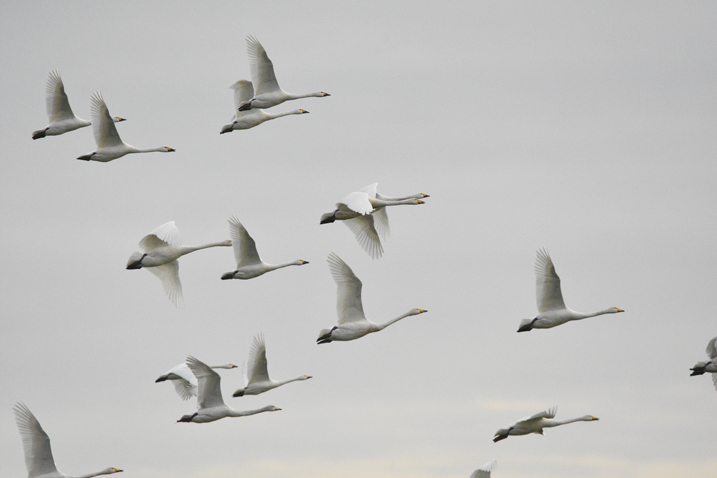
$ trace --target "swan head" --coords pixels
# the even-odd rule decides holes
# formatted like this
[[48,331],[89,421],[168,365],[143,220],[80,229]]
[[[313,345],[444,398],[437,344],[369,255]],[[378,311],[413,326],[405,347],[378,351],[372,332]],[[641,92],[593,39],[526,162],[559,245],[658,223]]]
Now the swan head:
[[423,309],[417,308],[415,308],[408,312],[409,317],[410,316],[417,315],[428,312],[428,311]]
[[584,421],[596,421],[600,420],[596,417],[591,415],[588,415],[581,417],[581,420]]
[[299,109],[299,114],[308,114],[309,112],[303,109]]
[[111,474],[121,472],[123,472],[123,470],[117,468],[111,467],[101,471],[100,474]]
[[302,260],[298,260],[297,262],[296,260],[296,265],[304,265],[309,263],[308,261]]
[[170,147],[165,146],[160,150],[163,152],[175,152],[176,150]]
[[273,411],[279,411],[283,409],[276,407],[272,405],[270,405],[265,407],[261,410],[272,412]]
[[613,307],[609,309],[608,308],[608,313],[619,313],[624,312],[624,310],[617,307]]
[[331,95],[325,92],[319,92],[317,95],[317,96],[322,97],[326,97],[331,96]]
[[126,121],[126,119],[121,117],[113,117],[113,122],[121,122]]
[[299,376],[299,380],[306,380],[312,378],[312,376],[305,375],[300,377]]

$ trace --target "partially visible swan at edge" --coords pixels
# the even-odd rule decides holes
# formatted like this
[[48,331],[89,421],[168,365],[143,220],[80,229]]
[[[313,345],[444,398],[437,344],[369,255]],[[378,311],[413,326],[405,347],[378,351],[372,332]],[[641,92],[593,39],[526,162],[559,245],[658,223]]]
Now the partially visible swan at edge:
[[235,410],[224,403],[221,392],[220,383],[221,377],[204,363],[189,355],[186,362],[189,367],[197,379],[199,384],[198,397],[198,411],[191,415],[185,415],[177,421],[180,422],[205,423],[228,417],[241,417],[269,411],[278,411],[282,409],[270,405],[256,410],[240,411]]
[[560,279],[555,270],[553,263],[547,250],[538,250],[535,266],[536,280],[536,295],[538,314],[535,318],[521,320],[518,332],[530,331],[534,328],[551,328],[573,320],[577,320],[600,315],[624,312],[624,310],[614,307],[593,313],[583,314],[570,309],[565,306],[561,292]]
[[243,130],[252,128],[261,124],[266,121],[289,115],[308,114],[309,112],[302,109],[298,109],[287,112],[275,114],[268,113],[261,109],[255,108],[246,111],[242,110],[238,110],[240,104],[251,99],[255,93],[251,82],[246,80],[237,80],[230,88],[234,90],[234,101],[236,113],[232,119],[232,123],[222,127],[220,134],[229,133],[235,130]]
[[246,101],[239,107],[239,111],[243,111],[255,108],[269,108],[290,100],[309,97],[326,97],[331,95],[324,92],[319,92],[297,95],[288,93],[280,88],[276,79],[272,62],[268,57],[265,50],[261,44],[254,36],[251,35],[246,38],[252,81],[256,90],[255,96]]
[[703,375],[705,372],[712,373],[712,379],[716,389],[717,389],[717,337],[710,340],[705,351],[710,359],[709,361],[698,362],[694,367],[690,369],[693,372],[689,376]]
[[377,332],[402,319],[411,316],[427,312],[427,310],[416,308],[389,321],[381,324],[377,324],[367,320],[364,314],[361,297],[362,283],[345,262],[332,252],[327,259],[332,276],[337,286],[337,305],[338,325],[330,329],[322,329],[317,340],[318,344],[328,343],[334,341],[348,341],[357,339],[370,333]]
[[[28,478],[71,478],[73,477],[57,470],[52,454],[49,436],[45,432],[36,418],[24,403],[16,403],[13,408],[18,429],[22,438],[26,465],[28,472]],[[96,476],[123,472],[121,469],[111,467],[97,472],[84,475],[77,478],[90,478]]]
[[496,432],[493,441],[497,442],[506,438],[510,435],[524,435],[534,433],[543,435],[543,428],[554,427],[580,421],[596,421],[599,419],[591,415],[586,415],[581,417],[564,420],[551,420],[555,417],[557,410],[557,406],[528,417],[523,418],[513,423],[506,428],[500,429]]
[[247,364],[244,388],[238,390],[234,392],[233,397],[240,397],[246,395],[257,395],[291,382],[305,380],[312,378],[311,376],[303,375],[292,379],[281,381],[275,381],[270,378],[268,373],[265,342],[263,334],[257,334],[254,338]]
[[221,276],[221,280],[238,279],[251,279],[257,277],[274,270],[290,266],[300,266],[310,263],[304,260],[298,260],[288,263],[276,265],[264,263],[261,259],[257,251],[255,242],[241,223],[234,215],[228,220],[230,227],[230,236],[232,240],[234,254],[237,265],[235,271],[226,273]]
[[493,460],[486,463],[479,468],[474,471],[470,476],[470,478],[490,478],[491,472],[497,470],[497,460]]
[[[50,124],[44,128],[33,132],[32,139],[34,140],[50,136],[58,135],[91,125],[90,121],[82,119],[74,115],[69,103],[59,71],[56,69],[50,72],[47,82],[46,91],[46,109]],[[112,122],[119,122],[126,120],[120,117],[112,117]]]
[[77,158],[78,160],[108,162],[130,153],[163,152],[175,152],[173,148],[164,146],[156,148],[144,149],[139,149],[127,144],[122,141],[110,116],[108,109],[102,96],[101,92],[97,91],[92,95],[91,102],[91,111],[93,131],[97,148],[94,152],[88,153]]
[[183,308],[183,297],[181,284],[178,274],[179,266],[177,259],[186,254],[202,249],[221,246],[232,246],[231,240],[195,246],[183,246],[174,220],[160,226],[141,239],[139,245],[143,252],[134,252],[130,257],[125,268],[131,270],[145,268],[160,279],[166,295],[179,308]]
[[[198,383],[196,378],[186,363],[181,363],[156,379],[155,383],[170,380],[174,386],[176,392],[184,401],[197,396],[198,390]],[[238,367],[233,364],[226,364],[222,365],[209,366],[213,369],[232,369]]]

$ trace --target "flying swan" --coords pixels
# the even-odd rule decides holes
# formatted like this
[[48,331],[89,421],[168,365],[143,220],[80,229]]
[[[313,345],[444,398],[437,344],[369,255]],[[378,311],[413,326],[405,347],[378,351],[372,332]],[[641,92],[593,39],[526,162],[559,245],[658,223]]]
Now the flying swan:
[[221,276],[221,280],[238,279],[251,279],[257,277],[274,270],[290,266],[299,266],[308,264],[308,261],[302,260],[298,260],[288,263],[276,265],[264,263],[258,255],[255,242],[244,227],[236,217],[232,216],[228,221],[230,226],[230,236],[232,240],[234,254],[237,265],[235,271],[226,273]]
[[101,92],[97,91],[91,96],[91,111],[93,131],[97,147],[96,151],[81,156],[76,159],[90,161],[108,162],[130,153],[163,152],[174,152],[174,149],[166,146],[156,148],[144,149],[139,149],[122,142],[111,118]]
[[592,313],[585,314],[574,311],[565,306],[561,292],[560,279],[555,270],[553,263],[547,250],[538,250],[535,266],[536,280],[536,294],[538,314],[534,319],[523,319],[520,323],[518,332],[525,332],[537,328],[551,328],[573,320],[577,320],[600,315],[624,312],[624,310],[614,307]]
[[221,246],[232,246],[231,240],[197,246],[183,246],[174,220],[160,226],[141,239],[139,245],[143,252],[134,252],[127,261],[126,269],[132,270],[145,268],[161,280],[164,291],[168,298],[179,308],[183,308],[183,297],[181,284],[178,273],[179,267],[177,259],[186,254],[202,249]]
[[693,372],[689,376],[703,375],[705,372],[712,373],[712,379],[716,389],[717,389],[717,336],[709,341],[706,350],[707,355],[711,359],[708,361],[698,362],[694,367],[690,369]]
[[296,95],[288,93],[280,88],[275,76],[273,65],[262,45],[254,36],[251,35],[246,38],[251,74],[253,83],[256,89],[255,96],[245,101],[239,106],[238,111],[244,111],[256,108],[264,109],[273,107],[288,100],[310,97],[325,97],[330,96],[328,93],[320,92]]
[[[59,71],[56,69],[50,72],[47,82],[46,91],[46,109],[50,124],[44,128],[33,132],[32,137],[33,141],[48,136],[60,135],[77,129],[91,125],[90,121],[82,119],[74,115],[69,103]],[[120,117],[112,117],[112,122],[119,122],[126,120]]]
[[261,109],[255,108],[247,110],[238,110],[240,104],[250,100],[254,95],[254,91],[252,83],[246,80],[237,80],[230,88],[234,90],[234,101],[236,113],[232,119],[232,123],[222,127],[220,134],[229,133],[235,130],[243,130],[252,128],[261,124],[266,121],[289,115],[308,114],[308,111],[301,109],[297,109],[287,112],[275,114],[268,113]]
[[348,341],[357,339],[371,333],[380,331],[403,318],[427,312],[427,310],[415,308],[400,316],[381,324],[374,323],[366,319],[362,306],[361,295],[362,283],[345,262],[332,252],[327,259],[332,276],[337,286],[337,305],[338,325],[330,329],[322,329],[317,340],[318,344],[328,343],[334,341]]
[[279,411],[281,409],[271,405],[256,410],[238,411],[226,405],[223,401],[220,386],[220,376],[204,363],[193,357],[189,356],[186,363],[198,380],[198,411],[191,415],[184,415],[177,422],[207,423],[228,417],[241,417],[269,411]]
[[[26,465],[28,472],[28,478],[74,478],[59,471],[56,467],[51,450],[50,439],[36,418],[23,403],[16,403],[13,408],[18,429],[22,438]],[[110,467],[98,472],[87,474],[76,478],[89,478],[97,476],[122,472],[121,469]]]
[[506,438],[510,435],[524,435],[534,433],[543,435],[543,428],[554,427],[580,421],[596,421],[599,419],[591,415],[587,415],[580,417],[561,421],[557,420],[551,420],[555,417],[557,410],[557,406],[550,409],[522,419],[513,423],[506,428],[500,429],[496,432],[493,442],[497,442]]
[[[185,362],[174,367],[164,374],[155,380],[155,383],[166,381],[172,381],[176,392],[183,400],[187,400],[198,395],[198,381]],[[213,369],[232,369],[238,367],[233,364],[209,366]]]
[[470,478],[490,478],[491,472],[497,470],[497,460],[493,460],[487,463],[486,463],[476,470],[470,475]]

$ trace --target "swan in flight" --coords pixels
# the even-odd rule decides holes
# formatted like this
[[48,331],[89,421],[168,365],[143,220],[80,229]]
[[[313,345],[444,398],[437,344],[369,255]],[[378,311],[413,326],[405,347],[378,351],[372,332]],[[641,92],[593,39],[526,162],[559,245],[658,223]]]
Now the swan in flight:
[[[22,438],[26,465],[28,472],[28,478],[74,478],[57,470],[53,457],[49,437],[45,432],[36,418],[28,408],[22,403],[16,403],[13,408],[18,429]],[[97,472],[84,475],[77,478],[89,478],[97,476],[122,472],[121,469],[111,467]]]
[[366,319],[362,306],[361,295],[362,283],[345,262],[332,252],[327,259],[332,276],[337,286],[337,305],[338,325],[330,329],[322,329],[317,340],[318,344],[328,343],[334,341],[348,341],[357,339],[371,333],[380,331],[403,318],[428,312],[427,310],[416,308],[389,321],[381,324],[374,323]]
[[234,392],[233,397],[240,397],[246,395],[257,395],[291,382],[309,379],[313,377],[307,375],[303,375],[292,379],[281,381],[276,381],[271,379],[268,374],[265,342],[263,334],[258,334],[254,338],[249,356],[244,383],[245,387]]
[[156,148],[144,149],[139,149],[122,142],[114,124],[109,114],[108,109],[102,96],[101,92],[97,91],[92,95],[91,102],[91,111],[93,131],[97,147],[96,151],[81,156],[76,159],[90,161],[108,162],[130,153],[163,152],[174,152],[174,149],[166,146]]
[[706,348],[706,352],[710,360],[703,362],[698,362],[694,367],[690,369],[693,372],[689,376],[703,375],[705,372],[712,373],[712,379],[716,389],[717,389],[717,336],[716,338],[711,339]]
[[332,212],[321,215],[320,224],[329,224],[338,220],[343,221],[355,236],[360,245],[372,258],[377,259],[382,256],[383,250],[380,237],[385,241],[389,239],[390,233],[389,222],[385,206],[425,204],[421,199],[431,196],[422,193],[395,198],[381,195],[377,191],[377,183],[373,183],[358,191],[350,194],[336,204],[336,209]]
[[[67,132],[91,125],[90,121],[82,119],[74,115],[69,103],[59,71],[55,69],[50,72],[47,83],[46,90],[46,109],[50,124],[44,128],[33,132],[32,137],[33,141],[48,136],[60,135]],[[120,117],[112,117],[112,122],[119,122],[126,120]]]
[[191,415],[185,415],[177,421],[180,422],[206,423],[229,417],[241,417],[269,411],[279,411],[281,409],[271,405],[256,410],[238,411],[226,405],[223,400],[220,387],[220,376],[208,366],[194,357],[188,356],[186,362],[189,367],[198,380],[198,411]]
[[493,460],[487,463],[486,463],[476,470],[470,475],[470,478],[490,478],[491,472],[497,470],[497,460]]
[[256,89],[255,96],[242,102],[238,109],[240,111],[244,111],[257,108],[263,109],[270,108],[289,100],[310,97],[325,97],[330,96],[328,93],[320,92],[296,95],[288,93],[280,88],[275,76],[273,65],[261,43],[254,37],[250,35],[246,38],[251,74],[253,83]]
[[308,114],[308,111],[301,109],[297,109],[287,112],[275,114],[268,113],[261,109],[238,110],[240,104],[251,99],[254,95],[254,90],[251,82],[246,80],[239,80],[229,88],[234,89],[234,100],[236,113],[232,119],[232,123],[222,127],[220,134],[229,133],[235,130],[243,130],[252,128],[261,124],[266,121],[289,115]]
[[580,421],[596,421],[599,419],[591,415],[587,415],[562,421],[558,420],[553,420],[557,411],[557,407],[552,408],[519,420],[513,423],[506,428],[500,429],[496,432],[493,442],[497,442],[506,438],[510,435],[524,435],[532,433],[543,434],[543,428],[554,427]]
[[183,297],[181,284],[178,273],[179,267],[177,259],[186,254],[202,249],[220,246],[232,246],[231,240],[197,246],[183,246],[174,220],[160,226],[141,239],[139,245],[143,252],[134,252],[130,257],[125,268],[131,270],[145,268],[160,279],[165,293],[172,302],[179,308],[183,308]]
[[230,226],[230,236],[232,240],[234,254],[237,265],[235,271],[226,273],[221,276],[221,280],[238,279],[251,279],[257,277],[274,270],[290,266],[299,266],[308,264],[308,261],[298,260],[288,263],[276,265],[268,264],[262,261],[257,251],[255,242],[244,227],[236,217],[232,216],[228,221]]
[[555,270],[553,263],[547,250],[538,250],[535,266],[536,280],[536,294],[538,314],[534,319],[523,319],[520,323],[518,332],[525,332],[537,328],[551,328],[573,320],[578,320],[605,314],[621,313],[625,311],[616,307],[612,307],[601,311],[585,314],[574,311],[565,306],[561,292],[560,279]]
[[[197,396],[198,390],[198,381],[185,362],[174,367],[167,372],[156,379],[155,383],[162,382],[168,380],[172,381],[177,393],[184,401]],[[209,366],[213,369],[232,369],[238,367],[233,364]]]

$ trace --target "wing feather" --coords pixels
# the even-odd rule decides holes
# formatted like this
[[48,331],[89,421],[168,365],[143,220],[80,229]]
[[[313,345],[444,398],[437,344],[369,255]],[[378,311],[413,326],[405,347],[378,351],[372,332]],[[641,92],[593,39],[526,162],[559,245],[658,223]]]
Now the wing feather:
[[493,460],[487,463],[486,463],[476,470],[471,474],[470,478],[490,478],[490,472],[497,470],[497,460]]
[[383,250],[381,242],[375,227],[374,215],[366,215],[342,221],[352,232],[363,249],[374,259],[380,258],[383,254]]
[[555,270],[553,263],[547,250],[543,249],[537,251],[535,267],[536,279],[536,298],[538,311],[542,313],[553,310],[557,310],[565,308],[560,285],[560,279]]
[[147,270],[160,279],[164,292],[172,303],[178,308],[184,308],[182,288],[178,273],[179,265],[177,259],[170,262],[159,266],[151,267],[145,267],[144,270]]
[[262,261],[257,251],[255,242],[241,223],[236,216],[232,216],[228,221],[230,226],[230,236],[237,265],[237,269],[249,265],[261,264]]
[[551,419],[554,418],[557,412],[557,405],[551,408],[528,417],[518,420],[517,424],[533,420],[539,420],[537,419],[547,418]]
[[273,65],[261,43],[251,34],[246,39],[249,61],[252,79],[255,89],[255,93],[257,96],[262,94],[280,90],[279,86],[274,73]]
[[161,225],[144,237],[139,243],[140,248],[145,252],[148,252],[153,249],[160,247],[165,247],[169,245],[174,246],[180,246],[182,243],[179,233],[174,221],[169,222]]
[[268,369],[268,365],[266,357],[266,349],[264,335],[260,333],[254,337],[247,364],[247,368],[248,384],[259,382],[269,381]]
[[99,148],[115,146],[123,144],[116,129],[114,121],[110,115],[107,107],[100,91],[96,91],[91,98],[90,110],[91,114],[93,131],[96,143]]
[[57,473],[57,469],[55,465],[51,450],[50,439],[30,410],[22,403],[16,403],[13,408],[18,429],[22,438],[26,465],[28,472],[28,478],[32,478],[51,473]]
[[707,346],[706,351],[707,355],[712,359],[713,359],[717,358],[717,337],[711,339]]
[[363,215],[370,214],[374,209],[369,200],[370,195],[363,191],[357,191],[348,195],[340,201],[337,205],[343,204],[353,211]]
[[73,119],[75,116],[69,104],[69,101],[64,89],[64,85],[58,70],[54,69],[49,74],[46,89],[46,108],[50,123],[52,123],[67,119]]
[[337,286],[337,313],[339,325],[352,322],[366,321],[362,305],[361,294],[362,284],[347,264],[332,252],[327,259],[332,276]]
[[186,360],[187,365],[198,380],[198,408],[210,408],[218,406],[224,406],[225,404],[222,398],[220,386],[221,377],[213,370],[205,364],[192,356],[188,356]]

